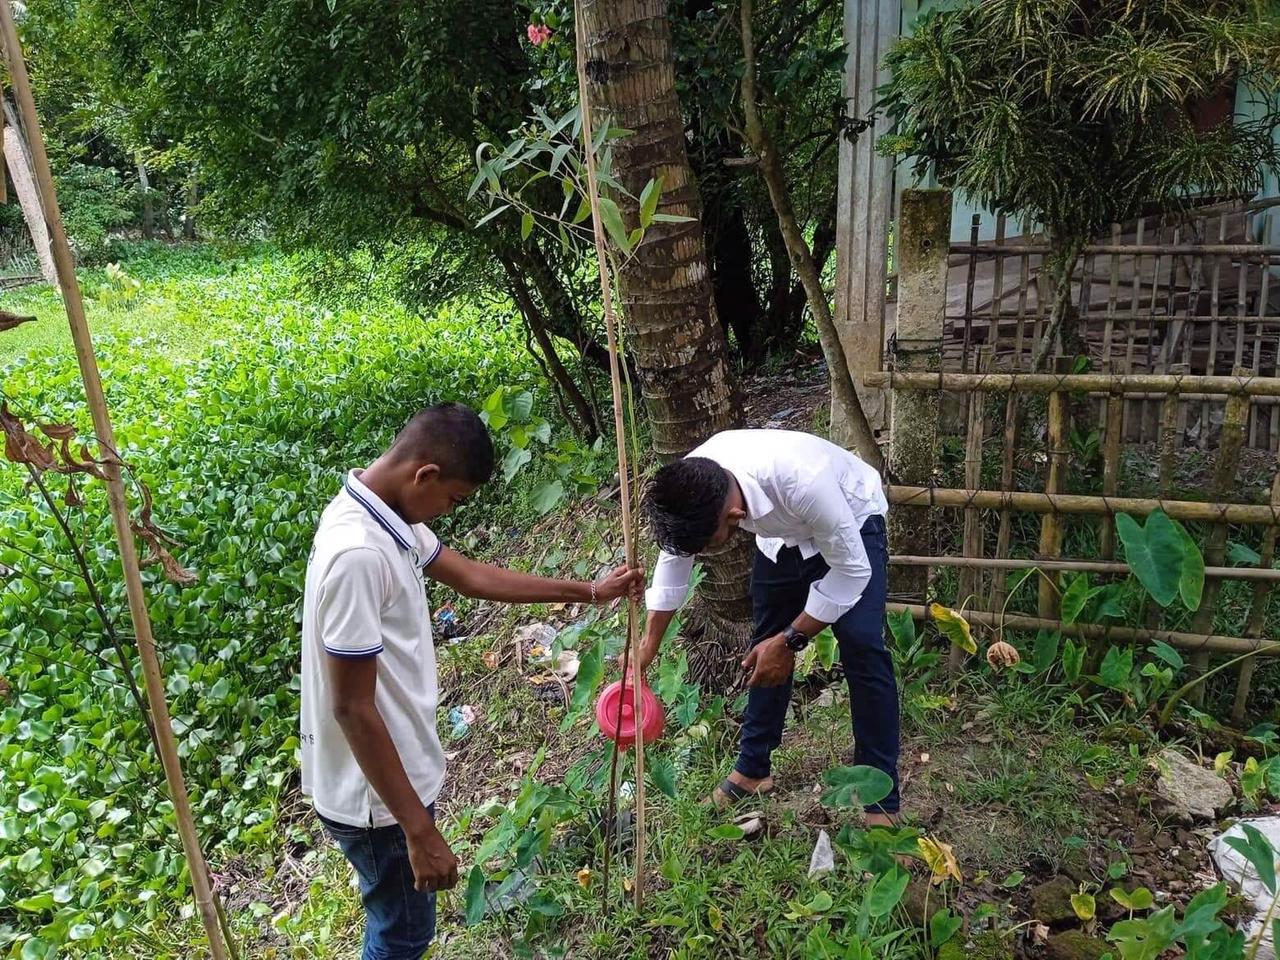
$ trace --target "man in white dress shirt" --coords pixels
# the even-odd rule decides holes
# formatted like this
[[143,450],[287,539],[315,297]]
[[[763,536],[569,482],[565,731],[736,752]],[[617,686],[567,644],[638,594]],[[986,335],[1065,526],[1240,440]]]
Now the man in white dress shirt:
[[738,528],[755,534],[758,547],[752,577],[754,643],[743,663],[750,687],[737,764],[711,798],[720,805],[773,791],[770,756],[781,741],[796,657],[824,627],[832,626],[850,693],[856,763],[877,767],[893,777],[893,793],[867,811],[869,824],[892,824],[898,810],[899,703],[892,662],[883,638],[888,558],[884,519],[888,506],[878,472],[849,452],[812,434],[772,430],[741,430],[718,433],[683,459],[659,469],[644,503],[650,527],[662,551],[646,596],[648,619],[639,659],[642,671],[652,660],[675,612],[686,598],[695,556],[709,547],[724,544]]

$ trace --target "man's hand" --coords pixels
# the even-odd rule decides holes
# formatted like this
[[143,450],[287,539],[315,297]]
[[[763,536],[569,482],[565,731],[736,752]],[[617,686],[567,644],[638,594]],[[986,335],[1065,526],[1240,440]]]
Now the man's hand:
[[743,670],[750,672],[746,683],[750,687],[767,687],[781,685],[793,674],[795,663],[795,655],[786,645],[786,639],[781,633],[758,644],[748,653],[742,664]]
[[434,823],[428,819],[426,825],[412,832],[406,831],[407,848],[415,880],[415,888],[419,891],[436,891],[454,888],[459,880],[459,862]]
[[595,584],[595,597],[598,602],[607,603],[627,595],[638,601],[643,600],[645,584],[645,576],[642,570],[630,568],[623,564]]
[[[637,660],[638,668],[642,675],[646,672],[658,653],[660,643],[660,639],[652,641],[646,637],[640,639],[638,646],[638,655]],[[628,658],[625,652],[619,656],[619,665],[628,678],[629,685],[632,668],[628,665]]]

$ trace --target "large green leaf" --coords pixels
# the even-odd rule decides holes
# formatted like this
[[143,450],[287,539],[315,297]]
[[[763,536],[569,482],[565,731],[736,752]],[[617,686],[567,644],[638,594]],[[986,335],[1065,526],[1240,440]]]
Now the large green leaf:
[[1197,610],[1201,605],[1205,580],[1205,565],[1203,555],[1191,536],[1181,524],[1176,524],[1183,546],[1183,553],[1179,581],[1179,594],[1185,606],[1192,611]]
[[823,780],[829,787],[822,798],[824,802],[837,807],[869,806],[878,803],[892,792],[893,782],[888,774],[877,768],[864,765],[835,767],[823,774]]
[[1270,894],[1274,896],[1278,893],[1276,864],[1280,857],[1280,850],[1275,849],[1265,835],[1251,824],[1240,824],[1244,837],[1228,837],[1225,842],[1244,857],[1253,867],[1259,879]]
[[1128,514],[1117,514],[1116,529],[1125,548],[1125,558],[1135,576],[1157,603],[1166,608],[1178,596],[1183,564],[1184,548],[1183,534],[1164,512],[1156,511],[1148,517],[1145,526],[1141,526]]
[[1083,613],[1090,602],[1103,588],[1090,586],[1088,575],[1084,573],[1078,573],[1071,580],[1061,599],[1061,614],[1063,622],[1069,625],[1075,623]]
[[603,675],[604,640],[598,640],[581,654],[576,681],[570,704],[570,717],[587,708],[592,701],[597,687]]
[[485,892],[485,877],[482,867],[477,864],[470,870],[465,896],[465,920],[468,925],[474,925],[482,920],[486,911]]
[[1032,658],[1032,664],[1037,674],[1046,672],[1056,663],[1062,635],[1056,631],[1048,631],[1042,630],[1037,633],[1034,644]]
[[1100,681],[1107,687],[1120,691],[1126,690],[1130,687],[1134,658],[1132,647],[1111,646],[1104,657],[1099,674]]
[[625,254],[630,253],[631,245],[628,233],[625,227],[621,213],[616,203],[608,197],[600,197],[599,202],[601,219],[605,228],[615,244]]
[[886,917],[900,902],[910,879],[910,874],[899,867],[894,866],[877,880],[868,895],[868,911],[873,918]]

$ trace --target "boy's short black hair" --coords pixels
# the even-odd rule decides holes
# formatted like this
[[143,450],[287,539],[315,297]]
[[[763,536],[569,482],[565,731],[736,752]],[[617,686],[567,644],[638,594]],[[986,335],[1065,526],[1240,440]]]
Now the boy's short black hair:
[[442,403],[427,408],[416,414],[398,434],[389,452],[396,461],[410,459],[439,466],[442,479],[460,479],[477,486],[489,481],[494,469],[494,449],[486,426],[477,413],[465,405],[457,403]]
[[729,492],[729,476],[726,470],[713,460],[700,457],[688,457],[666,465],[657,472],[648,490],[645,503],[646,515],[653,534],[660,548],[668,553],[689,556],[698,554],[708,546],[719,527],[721,515]]

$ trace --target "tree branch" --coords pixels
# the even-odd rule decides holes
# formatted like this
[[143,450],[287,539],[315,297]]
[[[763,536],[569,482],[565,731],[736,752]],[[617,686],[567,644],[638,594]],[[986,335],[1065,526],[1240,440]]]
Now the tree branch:
[[752,24],[753,0],[741,0],[741,27],[745,66],[741,87],[741,96],[746,125],[747,140],[760,159],[759,169],[765,181],[793,267],[802,282],[817,327],[820,341],[829,369],[833,391],[846,411],[854,444],[860,456],[878,470],[882,467],[882,457],[873,431],[860,402],[812,252],[799,226],[786,186],[782,164],[770,135],[762,123],[757,106],[754,43]]

